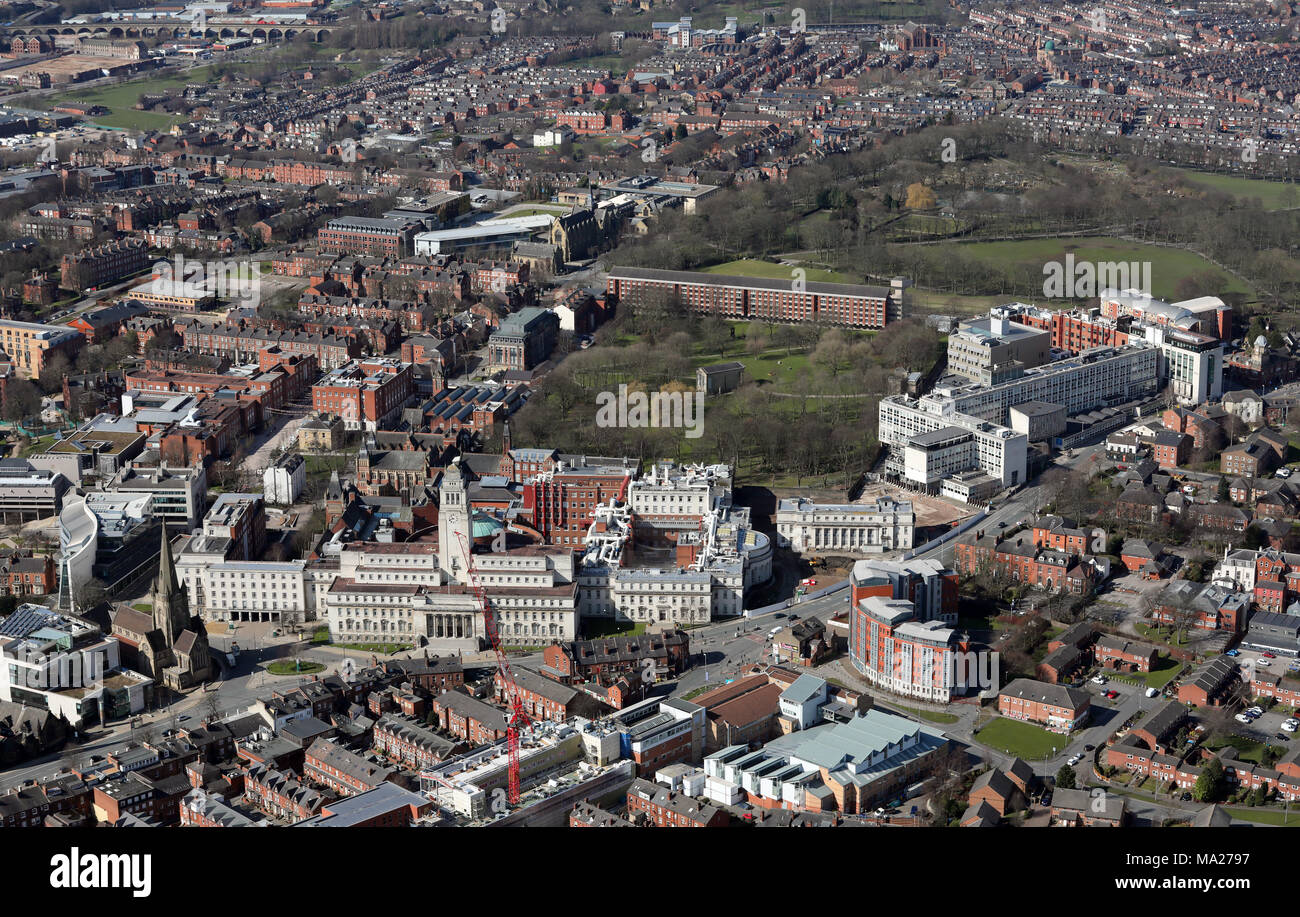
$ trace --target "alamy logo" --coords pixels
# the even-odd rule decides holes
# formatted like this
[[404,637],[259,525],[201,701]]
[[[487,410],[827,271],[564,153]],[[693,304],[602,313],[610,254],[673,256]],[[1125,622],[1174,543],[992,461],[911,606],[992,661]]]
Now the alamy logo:
[[599,393],[596,398],[597,407],[596,425],[603,428],[684,428],[686,438],[695,439],[703,435],[704,391],[698,390],[645,392],[640,390],[629,392],[627,384],[620,384],[617,393],[608,391]]
[[102,685],[104,677],[104,657],[97,653],[70,653],[62,652],[50,655],[25,649],[13,655],[6,654],[0,655],[0,660],[9,666],[9,677],[11,685],[36,690],[58,690],[72,688],[94,688]]
[[790,31],[794,34],[799,34],[807,31],[807,15],[805,9],[797,7],[792,10],[792,22]]
[[352,164],[358,162],[358,146],[357,141],[353,138],[345,138],[340,143],[340,158],[343,163]]
[[1045,263],[1043,269],[1044,276],[1043,295],[1049,298],[1058,297],[1084,299],[1099,296],[1101,291],[1109,288],[1125,290],[1135,290],[1147,297],[1151,296],[1151,262],[1102,262],[1076,261],[1073,253],[1068,253],[1063,262],[1055,261]]
[[81,853],[78,847],[71,847],[69,854],[56,854],[51,859],[50,885],[54,888],[85,888],[89,889],[108,888],[131,888],[133,896],[139,898],[148,897],[151,893],[152,854],[103,854]]
[[507,14],[505,10],[499,7],[492,10],[490,15],[491,31],[495,34],[503,34],[506,30],[506,22]]
[[236,301],[245,306],[255,306],[260,302],[261,276],[253,262],[244,260],[200,261],[185,258],[178,254],[172,261],[157,261],[153,267],[154,278],[152,286],[154,294],[199,299],[211,297],[229,301]]
[[977,688],[981,690],[996,689],[1000,687],[1000,657],[996,651],[966,651],[949,653],[947,663],[948,684],[955,688]]

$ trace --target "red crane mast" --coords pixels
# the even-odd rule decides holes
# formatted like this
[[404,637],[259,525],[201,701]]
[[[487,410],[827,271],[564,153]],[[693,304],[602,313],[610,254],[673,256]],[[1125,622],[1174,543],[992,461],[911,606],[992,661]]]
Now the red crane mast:
[[521,731],[533,723],[524,708],[508,658],[502,648],[495,614],[487,597],[486,592],[473,570],[470,545],[464,534],[458,531],[457,535],[465,553],[467,581],[483,614],[485,630],[496,657],[498,672],[506,688],[510,712],[507,727],[506,741],[508,764],[508,800],[511,805],[517,805],[520,799],[519,748]]

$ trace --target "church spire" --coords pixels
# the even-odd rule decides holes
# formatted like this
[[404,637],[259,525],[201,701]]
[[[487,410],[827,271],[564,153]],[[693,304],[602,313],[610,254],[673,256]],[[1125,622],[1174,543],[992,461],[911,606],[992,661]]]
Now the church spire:
[[189,624],[188,605],[186,596],[177,581],[166,519],[162,521],[159,566],[152,592],[154,627],[162,632],[169,648]]

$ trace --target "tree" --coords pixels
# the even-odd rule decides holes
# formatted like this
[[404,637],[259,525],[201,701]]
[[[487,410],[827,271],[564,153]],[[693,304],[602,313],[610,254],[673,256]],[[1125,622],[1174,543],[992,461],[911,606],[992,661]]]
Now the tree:
[[154,334],[145,345],[146,353],[157,353],[180,348],[184,340],[172,329],[163,329]]
[[1202,771],[1192,791],[1193,799],[1202,802],[1215,802],[1220,798],[1223,787],[1223,767],[1218,757],[1212,757],[1202,767]]
[[933,190],[918,181],[907,186],[906,205],[908,209],[930,209],[936,205],[937,199]]
[[34,384],[29,381],[15,378],[10,380],[5,387],[3,407],[3,416],[5,420],[19,422],[25,418],[40,413],[42,404],[41,393]]
[[1063,764],[1058,770],[1056,774],[1056,787],[1060,789],[1074,789],[1076,786],[1076,774],[1073,768],[1067,764]]
[[56,352],[47,359],[39,375],[37,382],[43,392],[48,394],[62,390],[64,378],[68,375],[71,368],[71,362],[62,353]]

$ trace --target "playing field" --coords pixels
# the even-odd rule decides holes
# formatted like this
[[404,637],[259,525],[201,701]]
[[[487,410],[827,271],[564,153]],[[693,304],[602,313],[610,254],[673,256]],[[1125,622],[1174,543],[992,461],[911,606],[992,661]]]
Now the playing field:
[[1080,237],[1068,239],[1056,238],[998,242],[942,243],[934,247],[968,258],[973,258],[1012,270],[1018,269],[1040,275],[1044,265],[1054,261],[1064,263],[1067,254],[1073,254],[1075,262],[1151,262],[1151,294],[1166,301],[1179,299],[1175,289],[1182,279],[1203,272],[1211,272],[1221,277],[1221,286],[1213,292],[1238,292],[1253,296],[1253,291],[1240,281],[1220,270],[1199,255],[1185,250],[1133,242],[1107,237]]
[[1220,191],[1242,199],[1258,198],[1266,210],[1275,210],[1300,206],[1300,189],[1295,184],[1214,173],[1206,173],[1183,169],[1171,169],[1193,183]]

